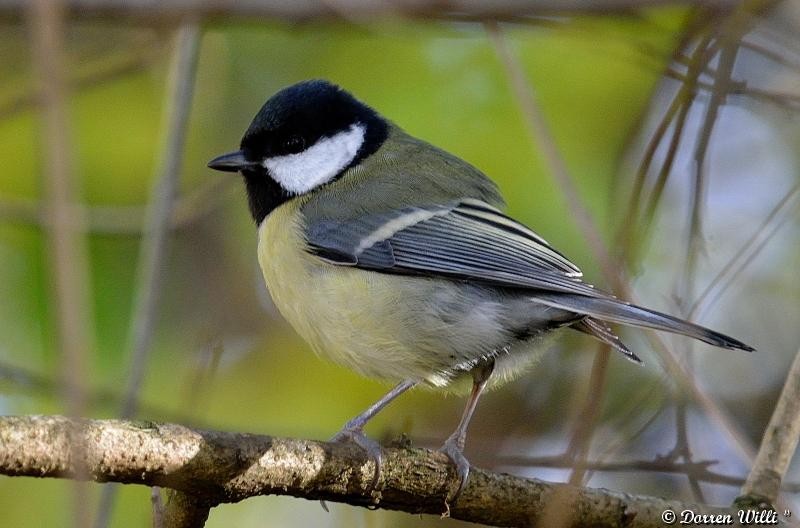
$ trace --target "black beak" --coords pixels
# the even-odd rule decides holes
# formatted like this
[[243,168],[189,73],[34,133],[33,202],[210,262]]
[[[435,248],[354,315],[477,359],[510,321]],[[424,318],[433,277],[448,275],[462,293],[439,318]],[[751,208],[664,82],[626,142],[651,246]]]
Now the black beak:
[[259,162],[254,161],[250,161],[246,159],[244,154],[241,150],[221,155],[208,162],[207,166],[215,170],[230,172],[236,172],[245,169],[259,166]]

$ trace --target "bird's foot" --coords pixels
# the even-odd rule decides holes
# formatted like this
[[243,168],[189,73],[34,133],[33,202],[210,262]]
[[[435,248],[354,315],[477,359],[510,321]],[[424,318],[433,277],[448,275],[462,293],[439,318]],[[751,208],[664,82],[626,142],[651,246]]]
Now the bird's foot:
[[[334,435],[329,441],[333,443],[354,443],[363,449],[367,454],[368,458],[372,460],[375,466],[375,469],[371,483],[366,491],[369,496],[377,487],[381,475],[382,461],[382,456],[381,447],[379,443],[367,437],[363,432],[360,427],[354,427],[347,424],[344,428]],[[320,504],[325,511],[329,512],[326,502],[320,499]]]
[[470,471],[470,464],[463,453],[463,441],[459,441],[458,437],[452,436],[445,441],[445,444],[438,450],[447,455],[449,459],[453,462],[456,468],[459,479],[459,484],[455,492],[449,491],[446,500],[446,504],[453,503],[460,496],[466,485]]
[[369,494],[376,489],[381,476],[382,464],[382,453],[380,444],[374,440],[367,437],[360,428],[346,425],[344,428],[331,438],[330,442],[343,443],[351,442],[362,448],[366,453],[369,459],[373,461],[375,468],[372,480],[367,491]]

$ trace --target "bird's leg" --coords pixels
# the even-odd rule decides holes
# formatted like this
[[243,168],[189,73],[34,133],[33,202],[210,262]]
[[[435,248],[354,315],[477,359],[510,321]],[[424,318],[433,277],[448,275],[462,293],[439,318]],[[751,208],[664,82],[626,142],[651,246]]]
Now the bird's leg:
[[467,429],[480,397],[494,369],[494,359],[475,367],[471,372],[473,377],[473,384],[472,391],[458,426],[451,436],[446,440],[440,451],[446,454],[456,466],[458,475],[460,480],[459,485],[455,493],[449,493],[447,499],[448,504],[455,501],[464,489],[470,472],[470,465],[463,453],[465,445]]
[[363,432],[364,425],[392,401],[406,391],[415,386],[419,382],[412,380],[405,380],[397,385],[385,395],[362,413],[347,422],[339,432],[331,438],[330,442],[352,442],[364,449],[375,464],[375,471],[369,492],[375,489],[380,478],[382,457],[380,445],[375,441],[368,438]]

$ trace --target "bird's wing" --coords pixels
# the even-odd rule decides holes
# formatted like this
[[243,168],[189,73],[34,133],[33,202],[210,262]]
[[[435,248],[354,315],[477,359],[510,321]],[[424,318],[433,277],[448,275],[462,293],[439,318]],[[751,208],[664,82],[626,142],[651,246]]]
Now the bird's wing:
[[607,296],[580,280],[581,270],[534,232],[481,200],[465,199],[448,205],[406,208],[379,214],[370,214],[343,221],[318,221],[307,225],[308,244],[315,254],[331,263],[390,273],[438,276],[477,281],[505,287],[526,288],[593,296]]
[[600,321],[645,327],[689,336],[719,347],[752,351],[752,347],[730,337],[695,324],[656,311],[626,303],[581,281],[581,271],[539,236],[486,203],[471,198],[446,206],[415,207],[378,214],[363,215],[353,220],[311,222],[306,233],[311,251],[328,262],[388,273],[445,277],[470,280],[502,287],[537,290],[535,302],[588,317],[575,329],[591,334],[622,352],[632,360],[637,360]]

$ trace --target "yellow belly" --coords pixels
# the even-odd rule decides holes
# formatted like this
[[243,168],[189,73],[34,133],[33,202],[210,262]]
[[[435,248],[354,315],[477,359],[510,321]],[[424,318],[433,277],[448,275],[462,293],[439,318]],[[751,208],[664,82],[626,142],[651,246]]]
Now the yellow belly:
[[426,377],[422,374],[436,368],[433,361],[422,359],[412,350],[417,347],[414,339],[407,339],[405,325],[414,325],[418,321],[407,321],[396,309],[404,280],[393,281],[390,289],[386,275],[329,264],[305,251],[299,207],[303,199],[295,199],[274,210],[260,226],[258,255],[265,281],[277,308],[303,339],[308,342],[315,352],[370,377],[395,380]]
[[452,281],[386,274],[330,264],[305,251],[303,218],[299,210],[304,201],[301,196],[278,207],[265,219],[259,230],[258,258],[266,283],[275,304],[284,317],[315,352],[366,376],[394,381],[408,379],[427,382],[440,387],[451,383],[455,365],[502,347],[503,355],[497,358],[495,381],[502,382],[518,375],[534,361],[533,343],[517,344],[510,351],[500,329],[503,308],[496,300],[472,297],[462,284]]

